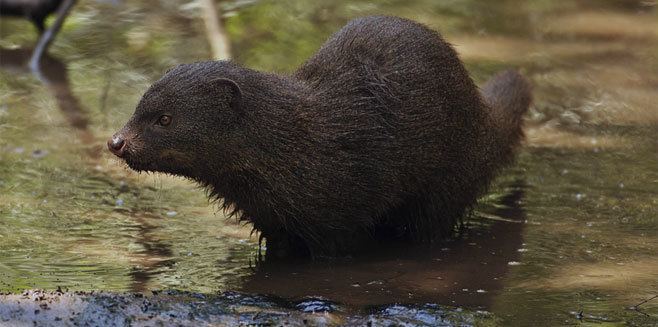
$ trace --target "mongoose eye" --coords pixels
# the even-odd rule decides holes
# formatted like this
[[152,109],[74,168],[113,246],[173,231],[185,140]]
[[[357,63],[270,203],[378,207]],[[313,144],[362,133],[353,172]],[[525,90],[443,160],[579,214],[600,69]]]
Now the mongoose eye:
[[163,126],[167,126],[171,123],[172,119],[171,116],[167,115],[163,115],[159,118],[158,123],[159,125]]

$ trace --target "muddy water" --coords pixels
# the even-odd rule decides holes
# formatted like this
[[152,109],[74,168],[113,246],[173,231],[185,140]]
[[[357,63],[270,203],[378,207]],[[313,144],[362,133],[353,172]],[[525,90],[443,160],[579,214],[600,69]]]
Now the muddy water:
[[355,312],[368,312],[373,308],[397,303],[413,306],[429,303],[491,312],[497,325],[552,325],[588,323],[655,325],[658,321],[658,299],[642,302],[658,294],[658,9],[653,1],[566,1],[554,2],[496,1],[456,1],[437,4],[431,1],[338,1],[327,4],[285,0],[224,2],[225,22],[236,61],[257,69],[290,72],[318,47],[328,35],[352,17],[381,13],[411,17],[439,30],[455,46],[478,83],[500,69],[517,66],[535,84],[535,103],[527,119],[527,141],[516,165],[499,178],[456,239],[430,247],[414,248],[392,245],[368,256],[313,264],[254,265],[259,245],[247,226],[239,226],[209,205],[202,190],[184,180],[158,175],[140,175],[130,172],[103,150],[103,141],[129,117],[142,92],[171,65],[210,58],[200,14],[193,6],[174,2],[84,2],[76,6],[44,62],[41,80],[24,69],[36,34],[26,21],[1,18],[0,27],[0,290],[17,292],[30,288],[120,291],[171,289],[207,293],[230,290],[273,295],[287,300],[319,295]]

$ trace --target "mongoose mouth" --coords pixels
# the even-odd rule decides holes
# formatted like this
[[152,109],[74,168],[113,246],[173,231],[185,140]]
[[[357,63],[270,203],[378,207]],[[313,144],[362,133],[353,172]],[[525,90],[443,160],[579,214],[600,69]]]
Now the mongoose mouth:
[[130,158],[130,156],[125,156],[127,157],[123,158],[125,163],[129,166],[129,168],[138,172],[146,171],[149,172],[158,172],[157,168],[156,168],[152,162],[147,162]]
[[182,176],[188,176],[190,170],[186,168],[190,164],[190,160],[183,153],[173,150],[164,150],[153,158],[152,154],[147,155],[147,159],[141,154],[132,149],[128,149],[122,157],[123,161],[127,164],[129,168],[138,172],[146,172],[163,173]]

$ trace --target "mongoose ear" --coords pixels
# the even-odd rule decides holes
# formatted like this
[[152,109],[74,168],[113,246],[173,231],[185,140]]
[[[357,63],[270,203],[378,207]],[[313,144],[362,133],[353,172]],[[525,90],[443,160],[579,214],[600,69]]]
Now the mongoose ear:
[[224,78],[219,78],[211,81],[213,88],[219,91],[228,91],[230,94],[229,99],[230,103],[230,107],[234,110],[239,113],[243,113],[241,106],[242,92],[238,84],[234,81],[230,79]]

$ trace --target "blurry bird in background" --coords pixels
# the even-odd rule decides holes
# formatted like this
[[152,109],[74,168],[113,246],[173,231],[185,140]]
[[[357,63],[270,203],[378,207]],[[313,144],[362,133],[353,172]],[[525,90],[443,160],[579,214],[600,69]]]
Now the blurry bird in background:
[[[70,10],[75,4],[77,0],[0,0],[0,16],[6,16],[23,17],[31,20],[36,27],[39,33],[39,37],[29,62],[30,69],[41,79],[44,79],[39,70],[40,62],[43,55],[59,31]],[[45,21],[47,17],[57,10],[57,17],[48,29],[45,28]]]
[[63,0],[0,0],[0,16],[15,17],[22,17],[30,20],[35,26],[41,35],[45,30],[45,20],[58,9]]

